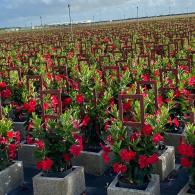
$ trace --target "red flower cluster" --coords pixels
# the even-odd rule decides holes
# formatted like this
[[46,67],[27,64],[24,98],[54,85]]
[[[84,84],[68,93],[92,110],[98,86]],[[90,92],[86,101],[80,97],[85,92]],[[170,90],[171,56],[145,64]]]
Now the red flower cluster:
[[153,136],[153,141],[155,145],[159,143],[160,141],[164,141],[164,137],[162,136],[161,135],[160,133]]
[[152,134],[153,130],[153,128],[148,124],[144,124],[143,128],[142,129],[142,134],[146,136],[150,136]]
[[130,151],[126,149],[122,149],[124,150],[121,150],[119,155],[120,155],[121,160],[126,162],[130,162],[130,161],[135,159],[136,155],[137,154],[133,151]]
[[10,97],[11,95],[11,91],[9,89],[5,89],[1,91],[1,95],[3,99],[6,99]]
[[52,168],[53,164],[53,161],[51,159],[47,158],[45,158],[45,159],[37,163],[37,169],[39,170],[48,171]]
[[111,151],[110,147],[108,146],[104,146],[101,142],[100,145],[103,151],[102,155],[103,161],[104,159],[105,164],[108,164],[110,160],[109,154]]
[[87,115],[86,115],[83,120],[81,124],[81,126],[87,126],[90,120],[90,117]]
[[75,157],[78,157],[83,149],[82,141],[82,137],[76,134],[75,133],[74,138],[77,143],[77,144],[72,145],[69,150],[71,154]]
[[191,77],[188,79],[188,85],[192,87],[194,87],[195,85],[195,76]]
[[34,112],[35,112],[36,104],[36,100],[35,99],[31,99],[28,103],[24,103],[24,105],[23,106],[26,111],[30,114]]
[[84,96],[80,94],[79,93],[76,97],[76,100],[78,104],[82,104],[84,101]]
[[118,174],[121,173],[125,173],[127,171],[127,167],[125,165],[118,163],[114,163],[113,166],[114,172]]
[[179,144],[178,150],[179,154],[184,156],[187,157],[193,158],[195,156],[194,151],[194,149],[192,145],[189,145],[184,143],[180,143],[180,146]]
[[35,144],[37,149],[42,151],[43,149],[44,151],[45,146],[44,142],[40,140],[36,141]]
[[148,157],[145,155],[141,155],[139,158],[138,162],[141,169],[143,169],[149,167],[149,166],[154,164],[159,160],[158,155],[154,153],[154,154]]

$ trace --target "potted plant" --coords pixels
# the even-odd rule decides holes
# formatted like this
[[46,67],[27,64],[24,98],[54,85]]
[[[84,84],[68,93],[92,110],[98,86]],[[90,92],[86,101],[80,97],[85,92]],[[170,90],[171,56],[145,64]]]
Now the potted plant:
[[71,158],[79,156],[83,148],[82,143],[82,139],[79,135],[76,127],[78,116],[78,110],[73,109],[69,109],[57,119],[48,119],[44,124],[39,117],[33,114],[33,135],[36,141],[35,142],[37,149],[35,154],[38,160],[37,166],[38,170],[42,170],[42,172],[37,175],[33,178],[33,187],[35,195],[42,194],[40,195],[57,194],[70,194],[79,195],[85,191],[85,186],[84,171],[83,167],[73,167],[71,164]]
[[6,194],[23,184],[23,166],[21,161],[15,161],[16,157],[17,157],[17,151],[20,144],[20,133],[19,131],[15,132],[13,131],[12,126],[12,121],[8,119],[3,117],[0,121],[0,194]]
[[[101,146],[102,141],[103,143],[102,136],[102,131],[104,131],[104,120],[106,117],[106,110],[109,106],[112,96],[112,92],[109,88],[106,92],[105,90],[102,81],[94,66],[90,70],[88,66],[82,65],[81,68],[81,72],[79,77],[80,79],[80,89],[78,94],[77,92],[74,98],[76,101],[76,106],[80,109],[81,117],[79,125],[83,139],[83,143],[84,149],[79,157],[72,162],[76,165],[84,166],[85,172],[90,174],[97,175],[102,175],[107,168],[109,167],[109,163],[106,164],[102,156],[104,152]],[[112,162],[112,154],[110,154],[110,159]]]
[[181,155],[180,160],[181,165],[185,168],[186,168],[189,174],[189,181],[180,192],[179,195],[190,194],[194,194],[195,192],[195,125],[193,124],[188,123],[186,126],[186,135],[185,140],[181,140],[179,147],[177,148],[180,155]]
[[154,142],[154,137],[158,135],[154,133],[154,132],[152,127],[148,124],[144,124],[143,128],[135,130],[129,131],[130,129],[123,126],[123,123],[119,117],[118,112],[115,105],[113,108],[112,115],[113,116],[110,120],[110,124],[107,130],[107,140],[109,135],[109,141],[111,145],[111,149],[114,153],[116,157],[116,161],[113,165],[114,172],[118,174],[114,180],[110,185],[107,190],[109,195],[118,194],[143,194],[146,190],[148,194],[160,194],[159,179],[159,175],[152,175],[152,169],[153,165],[158,161],[158,157],[156,148]]

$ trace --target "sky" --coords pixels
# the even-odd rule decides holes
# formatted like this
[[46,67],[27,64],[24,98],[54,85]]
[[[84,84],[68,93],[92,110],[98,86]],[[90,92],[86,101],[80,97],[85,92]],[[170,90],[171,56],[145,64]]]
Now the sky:
[[139,7],[139,17],[148,16],[153,16],[158,15],[169,14],[169,6],[171,13],[195,12],[195,0],[0,0],[0,27],[27,26],[36,25],[40,25],[41,21],[40,16],[41,16],[43,24],[66,23],[64,22],[69,23],[68,4],[70,4],[71,16],[73,22],[94,20],[94,21],[119,19],[136,17],[137,10],[136,7]]

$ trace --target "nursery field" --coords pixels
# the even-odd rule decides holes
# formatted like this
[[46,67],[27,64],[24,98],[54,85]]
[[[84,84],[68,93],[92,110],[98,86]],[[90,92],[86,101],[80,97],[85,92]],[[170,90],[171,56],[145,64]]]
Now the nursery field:
[[190,16],[140,20],[101,24],[81,25],[71,27],[47,28],[16,32],[0,32],[0,195],[63,195],[156,195],[186,195],[195,194],[195,16]]

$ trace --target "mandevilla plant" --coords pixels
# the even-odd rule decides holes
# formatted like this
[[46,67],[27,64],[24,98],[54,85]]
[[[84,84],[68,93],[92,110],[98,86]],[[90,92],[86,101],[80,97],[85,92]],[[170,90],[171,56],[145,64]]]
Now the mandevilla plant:
[[18,131],[14,132],[12,128],[12,121],[6,118],[2,118],[0,121],[0,171],[12,164],[12,161],[16,159],[16,152],[20,145],[20,132]]
[[186,134],[185,143],[184,140],[182,140],[178,148],[178,151],[181,156],[180,161],[181,165],[186,168],[187,168],[188,171],[190,176],[190,183],[191,187],[195,190],[195,125],[190,123],[186,125]]
[[32,133],[36,141],[35,142],[37,149],[35,154],[39,162],[37,164],[37,168],[46,172],[52,172],[56,173],[65,171],[71,168],[71,159],[74,155],[74,157],[78,157],[83,148],[82,143],[82,137],[78,133],[79,123],[78,116],[79,112],[74,109],[69,109],[56,120],[52,119],[48,119],[44,124],[41,119],[33,113],[33,117],[32,121],[33,129]]
[[[151,125],[145,123],[142,129],[137,129],[132,130],[131,128],[124,127],[122,122],[119,117],[118,111],[115,105],[112,108],[112,115],[111,119],[107,122],[107,126],[105,136],[106,134],[106,140],[109,144],[111,150],[115,153],[116,157],[116,161],[113,165],[114,172],[120,174],[119,180],[129,184],[143,184],[149,181],[152,169],[152,165],[158,161],[158,157],[156,145],[164,138],[159,134],[154,131]],[[103,148],[105,152],[108,151],[108,148]],[[104,159],[107,160],[108,156],[104,155]]]

